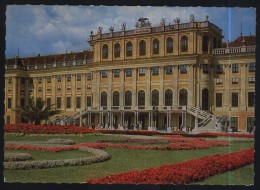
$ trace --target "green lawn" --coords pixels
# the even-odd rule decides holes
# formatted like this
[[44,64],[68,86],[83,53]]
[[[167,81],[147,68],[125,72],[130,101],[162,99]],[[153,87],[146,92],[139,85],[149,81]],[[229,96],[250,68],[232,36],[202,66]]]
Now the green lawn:
[[[108,148],[104,149],[113,157],[111,159],[105,162],[93,164],[86,166],[67,167],[46,169],[20,170],[8,170],[4,171],[5,179],[9,182],[43,182],[66,183],[81,183],[88,179],[99,178],[108,175],[135,170],[140,170],[152,167],[158,167],[165,164],[171,164],[205,156],[208,156],[216,154],[222,154],[241,150],[249,148],[253,146],[255,142],[231,142],[229,147],[212,147],[208,149],[200,150],[182,150],[170,151],[148,150],[138,150],[120,149]],[[234,171],[228,172],[211,177],[203,181],[196,183],[197,184],[208,184],[212,185],[217,184],[252,184],[254,173],[252,164]],[[81,136],[67,136],[67,138],[73,140],[78,143],[81,142],[94,142],[98,139],[118,139],[127,138],[116,135],[108,135],[96,136],[88,134]],[[34,151],[36,155],[31,154],[34,158],[39,159],[44,158],[44,154],[53,154],[53,156],[47,156],[48,159],[53,159],[57,154],[57,159],[63,157],[72,158],[74,155],[76,159],[77,157],[88,155],[84,152],[76,151],[72,151],[57,153],[46,153]],[[52,136],[48,137],[17,137],[15,138],[11,135],[6,135],[6,140],[30,140],[34,141],[39,140],[47,140],[53,138],[58,138]],[[60,138],[66,138],[66,136],[61,136]],[[22,153],[26,151],[18,151]]]

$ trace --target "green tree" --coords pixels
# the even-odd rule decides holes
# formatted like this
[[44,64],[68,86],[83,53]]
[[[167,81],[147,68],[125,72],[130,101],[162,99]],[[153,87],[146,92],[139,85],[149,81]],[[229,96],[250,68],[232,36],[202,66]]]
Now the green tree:
[[15,111],[22,117],[27,120],[30,121],[36,125],[41,123],[41,121],[46,120],[48,120],[48,118],[61,112],[59,111],[61,110],[57,110],[54,108],[55,104],[54,104],[47,106],[45,102],[42,98],[36,98],[36,102],[32,97],[29,101],[29,104],[22,107],[18,107]]

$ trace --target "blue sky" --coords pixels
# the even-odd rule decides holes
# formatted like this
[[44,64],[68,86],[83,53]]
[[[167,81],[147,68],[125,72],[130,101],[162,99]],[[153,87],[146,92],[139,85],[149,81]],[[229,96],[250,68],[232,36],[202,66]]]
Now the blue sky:
[[38,54],[44,55],[61,53],[82,51],[91,48],[87,42],[91,30],[96,34],[99,26],[103,28],[103,32],[108,32],[108,27],[113,26],[115,31],[119,31],[121,27],[122,23],[126,23],[126,30],[134,29],[135,22],[141,17],[145,17],[149,19],[153,26],[157,26],[162,18],[166,18],[166,23],[173,23],[173,19],[179,16],[181,23],[188,22],[191,14],[195,15],[195,20],[200,21],[204,21],[207,14],[209,17],[209,21],[220,27],[223,31],[224,38],[223,41],[231,41],[237,38],[240,34],[242,21],[243,35],[255,35],[256,25],[256,12],[255,8],[222,8],[190,7],[156,7],[126,6],[68,6],[26,5],[8,5],[6,11],[6,57],[9,58],[18,54],[18,47],[20,57],[34,56]]

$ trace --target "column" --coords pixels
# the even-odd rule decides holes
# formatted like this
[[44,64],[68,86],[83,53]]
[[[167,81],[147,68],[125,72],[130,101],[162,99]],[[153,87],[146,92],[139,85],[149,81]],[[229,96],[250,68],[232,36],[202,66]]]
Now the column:
[[96,88],[95,89],[94,91],[93,89],[93,106],[95,106],[99,107],[100,105],[100,71],[95,71],[97,72],[94,72],[93,82]]
[[132,105],[134,108],[134,110],[136,105],[137,107],[137,100],[136,102],[137,95],[136,80],[136,73],[137,71],[136,70],[138,69],[134,68],[132,70],[132,80],[133,78],[132,83]]
[[239,96],[240,96],[240,107],[241,111],[246,111],[246,96],[247,98],[246,85],[247,82],[246,77],[246,67],[245,69],[246,65],[244,64],[240,64],[241,68],[241,76],[240,80],[242,81],[239,81],[241,89],[241,92]]
[[147,68],[146,71],[146,80],[147,78],[146,82],[146,86],[145,99],[145,109],[149,109],[149,107],[151,104],[151,96],[150,98],[151,92],[151,83],[150,76],[151,76],[150,72],[150,68]]
[[160,67],[159,70],[160,83],[159,98],[159,106],[163,106],[164,104],[164,100],[163,102],[164,98],[164,67]]
[[148,122],[149,120],[148,130],[151,130],[151,112],[149,112],[149,119]]
[[224,95],[224,107],[225,111],[229,111],[229,107],[231,106],[229,99],[230,99],[230,65],[226,64],[224,67],[225,76],[224,81],[223,81],[225,85],[224,90],[225,88]]
[[196,68],[197,70],[197,74],[196,89],[196,107],[199,108],[200,106],[200,65],[199,62]]
[[119,104],[120,108],[122,106],[124,106],[124,93],[125,95],[124,86],[124,69],[121,69],[120,72],[120,93],[119,97],[120,95],[119,100]]
[[173,107],[175,107],[175,109],[178,105],[178,96],[179,98],[178,93],[178,68],[177,66],[173,66]]
[[28,105],[29,103],[29,77],[25,79],[25,105]]
[[71,103],[71,107],[73,111],[76,111],[76,96],[75,92],[76,88],[76,74],[72,74],[72,79],[71,86],[72,94]]
[[51,101],[53,104],[54,102],[57,108],[56,95],[56,89],[57,91],[56,86],[56,78],[53,76],[51,76],[51,96],[52,94]]
[[[33,80],[33,87],[34,85],[33,94],[33,98],[35,102],[36,100],[37,95],[38,85],[37,86],[38,81],[37,78],[34,77]],[[16,89],[16,88],[15,87],[15,89]]]
[[12,109],[17,108],[17,94],[18,96],[17,87],[17,77],[12,77],[12,107],[11,105]]
[[112,70],[109,70],[108,73],[108,94],[107,92],[108,96],[107,94],[107,102],[108,100],[107,105],[109,107],[113,106],[112,105]]
[[86,74],[82,74],[81,77],[82,83],[80,84],[81,88],[81,108],[84,108],[82,109],[86,108]]
[[189,65],[188,67],[189,81],[189,85],[188,100],[188,106],[194,106],[194,98],[193,91],[194,93],[193,84],[194,77],[193,72],[193,65]]
[[46,98],[46,77],[42,77],[42,87],[43,99],[45,102]]
[[65,92],[66,88],[66,84],[65,79],[66,81],[65,75],[61,75],[62,89],[61,88],[62,93],[61,100],[62,103],[61,108],[64,110],[66,110],[66,90]]

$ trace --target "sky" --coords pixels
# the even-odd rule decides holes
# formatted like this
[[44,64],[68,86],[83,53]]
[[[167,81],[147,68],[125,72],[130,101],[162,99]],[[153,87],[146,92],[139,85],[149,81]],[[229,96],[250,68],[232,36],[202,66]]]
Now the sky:
[[103,33],[109,32],[108,28],[113,26],[115,32],[120,30],[122,24],[126,22],[126,30],[130,30],[135,28],[135,24],[139,18],[144,17],[149,19],[154,27],[159,25],[161,18],[165,18],[167,23],[174,24],[173,20],[178,16],[181,23],[189,22],[190,16],[192,13],[197,21],[204,21],[206,16],[209,15],[209,21],[213,23],[222,29],[222,33],[224,37],[223,41],[232,41],[240,35],[242,22],[242,31],[243,35],[256,35],[256,8],[219,8],[213,7],[209,8],[205,7],[169,7],[165,6],[161,7],[135,6],[80,6],[58,5],[8,5],[6,11],[6,47],[5,54],[7,59],[18,55],[18,51],[20,57],[24,57],[35,56],[39,54],[44,55],[83,51],[91,48],[87,41],[92,30],[96,35],[98,27],[103,27]]

